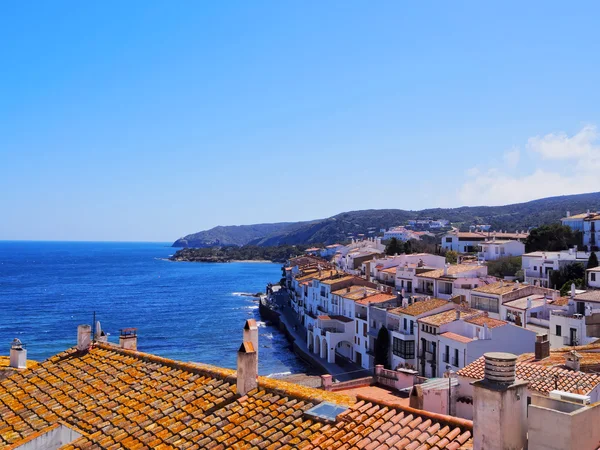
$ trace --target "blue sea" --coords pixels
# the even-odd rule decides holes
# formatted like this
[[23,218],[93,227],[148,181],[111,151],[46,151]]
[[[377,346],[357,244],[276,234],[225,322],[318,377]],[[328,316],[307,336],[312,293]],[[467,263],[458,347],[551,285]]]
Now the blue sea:
[[[223,264],[172,262],[164,259],[176,251],[166,243],[117,243],[0,241],[0,354],[8,355],[11,339],[18,338],[26,344],[29,359],[43,360],[76,344],[77,324],[92,324],[94,312],[112,342],[117,342],[120,328],[133,327],[138,328],[138,350],[178,360],[205,363],[231,368],[236,367],[236,353],[241,343],[243,322],[250,317],[260,321],[256,299],[239,294],[264,292],[267,282],[277,282],[281,276],[281,265],[268,263],[227,263]],[[259,372],[264,375],[305,372],[306,368],[289,349],[287,341],[276,329],[259,321]]]

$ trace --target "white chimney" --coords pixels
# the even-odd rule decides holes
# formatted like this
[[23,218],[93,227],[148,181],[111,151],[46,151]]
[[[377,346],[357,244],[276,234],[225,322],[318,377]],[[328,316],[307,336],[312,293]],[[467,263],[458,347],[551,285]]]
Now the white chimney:
[[126,328],[120,330],[119,344],[121,348],[131,350],[137,351],[137,328]]
[[473,409],[474,413],[473,444],[475,450],[490,450],[523,449],[527,448],[527,381],[517,381],[515,372],[517,356],[509,353],[494,352],[484,354],[485,364],[484,379],[472,383],[474,400]]
[[455,320],[460,320],[461,314],[460,310],[458,309],[456,309],[455,312]]
[[483,335],[483,339],[487,339],[488,337],[489,329],[488,331],[488,326],[487,322],[484,322],[484,324],[483,329],[484,327]]
[[90,348],[91,342],[92,326],[85,324],[78,326],[77,333],[77,349],[80,351],[86,351]]
[[448,275],[448,266],[449,264],[447,263],[445,264],[444,265],[444,269],[443,273],[445,277],[446,276]]
[[571,286],[571,291],[570,289],[571,294],[571,298],[574,299],[576,295],[576,287],[574,283],[572,283]]
[[22,343],[19,339],[15,338],[12,342],[10,352],[10,367],[18,369],[25,369],[27,366],[27,351]]
[[243,330],[243,342],[250,342],[252,343],[258,356],[258,350],[259,346],[258,339],[258,327],[256,321],[253,319],[248,319],[245,323]]
[[238,395],[244,395],[258,386],[257,380],[258,374],[257,370],[258,364],[258,357],[252,342],[247,341],[242,343],[238,351],[237,360],[237,381],[236,383]]
[[528,310],[532,308],[532,302],[531,297],[528,297],[527,300],[526,307]]

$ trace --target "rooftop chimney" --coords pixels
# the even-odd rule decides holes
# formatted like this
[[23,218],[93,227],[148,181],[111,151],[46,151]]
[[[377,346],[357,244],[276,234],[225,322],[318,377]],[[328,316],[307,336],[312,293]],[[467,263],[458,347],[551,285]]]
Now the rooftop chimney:
[[527,298],[526,309],[528,310],[532,308],[532,301],[531,297],[529,297]]
[[83,325],[79,325],[77,331],[77,349],[80,351],[87,351],[91,344],[91,339],[92,329],[90,325],[85,324]]
[[12,342],[10,352],[10,368],[23,369],[27,367],[27,351],[22,343],[19,339],[15,338]]
[[455,312],[455,320],[460,320],[461,314],[460,310],[458,309],[456,309]]
[[574,299],[576,295],[576,288],[575,283],[572,283],[571,286],[571,299]]
[[119,344],[121,348],[126,349],[137,351],[137,328],[126,328],[120,330]]
[[240,395],[244,395],[257,387],[257,377],[258,357],[252,342],[246,341],[241,344],[241,345],[238,351],[237,360],[237,393]]
[[484,379],[473,383],[474,411],[474,450],[490,450],[523,449],[527,448],[527,382],[517,381],[515,373],[517,356],[509,353],[494,352],[484,354],[485,364]]
[[535,345],[535,360],[538,361],[550,357],[550,343],[548,339],[548,335],[546,334],[544,335],[537,335]]
[[444,276],[448,275],[448,265],[449,265],[447,262],[445,265],[444,263],[444,268],[443,272]]
[[257,354],[258,354],[258,347],[259,349],[258,340],[258,327],[256,321],[253,319],[248,319],[245,323],[243,331],[243,342],[250,342],[252,343]]
[[565,356],[565,366],[571,370],[579,372],[580,370],[580,361],[582,357],[583,356],[574,350],[569,351]]

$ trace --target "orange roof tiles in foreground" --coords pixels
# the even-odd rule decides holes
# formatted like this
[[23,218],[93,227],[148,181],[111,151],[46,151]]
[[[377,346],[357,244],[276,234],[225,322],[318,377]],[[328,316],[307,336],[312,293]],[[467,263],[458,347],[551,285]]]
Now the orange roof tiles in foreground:
[[[580,372],[576,372],[557,367],[549,367],[531,363],[516,362],[516,378],[520,380],[529,381],[529,389],[545,394],[553,390],[561,390],[567,392],[581,394],[586,394],[593,390],[600,382],[600,376],[595,374],[588,374]],[[475,379],[483,379],[485,363],[483,356],[457,372],[457,375]]]
[[403,307],[395,308],[389,311],[394,314],[404,314],[412,316],[417,316],[439,308],[448,305],[453,305],[449,301],[435,298],[425,300],[417,301],[410,305]]
[[[0,382],[0,449],[13,448],[62,423],[83,435],[60,449],[200,449],[204,448],[227,449],[326,449],[330,448],[363,449],[417,448],[428,441],[428,449],[443,449],[472,448],[472,422],[460,419],[363,399],[304,387],[269,378],[259,377],[257,388],[242,396],[236,394],[235,371],[211,366],[182,363],[152,355],[118,348],[108,344],[97,344],[86,353],[71,349],[42,362],[36,368],[23,370]],[[349,406],[347,410],[338,416],[334,423],[324,423],[303,413],[323,401]]]

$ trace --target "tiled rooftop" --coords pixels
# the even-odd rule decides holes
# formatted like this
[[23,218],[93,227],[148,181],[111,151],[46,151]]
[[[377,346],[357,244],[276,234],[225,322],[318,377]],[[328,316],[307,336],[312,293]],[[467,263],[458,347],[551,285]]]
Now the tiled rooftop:
[[[600,376],[595,374],[589,374],[567,370],[557,367],[549,367],[531,363],[517,362],[516,367],[516,378],[520,380],[529,381],[529,389],[543,394],[547,394],[551,391],[556,389],[568,392],[580,394],[586,394],[593,390],[596,385],[600,384]],[[457,372],[458,375],[475,379],[483,379],[485,362],[483,356]]]
[[520,298],[506,302],[503,305],[506,307],[523,310],[528,310],[528,303],[531,299],[531,308],[535,308],[543,306],[545,303],[549,303],[549,300],[547,299],[542,295],[532,295]]
[[591,289],[579,294],[575,295],[575,300],[579,301],[594,302],[600,302],[600,289]]
[[[434,326],[440,326],[452,322],[456,320],[456,308],[451,310],[445,311],[440,313],[428,316],[418,319],[418,323],[423,323]],[[483,313],[479,310],[468,308],[462,308],[461,311],[460,316],[462,319],[466,319],[471,316],[476,315],[480,315]]]
[[[43,362],[35,368],[19,372],[0,382],[0,449],[6,450],[22,443],[61,423],[80,432],[84,436],[60,448],[64,450],[83,449],[303,449],[382,449],[399,448],[414,449],[471,448],[472,422],[391,405],[377,404],[343,395],[304,387],[269,378],[259,377],[259,386],[244,396],[236,394],[235,371],[211,366],[182,363],[148,354],[120,349],[108,344],[97,344],[89,352],[70,349]],[[323,400],[350,407],[330,425],[303,414]]]
[[394,267],[389,267],[385,269],[384,269],[380,272],[383,272],[391,274],[396,274],[396,271],[398,266],[392,266]]
[[392,309],[388,312],[395,314],[404,314],[412,316],[417,316],[447,305],[452,304],[446,300],[434,298],[426,300],[418,301],[406,307],[401,307]]
[[518,361],[528,363],[544,366],[548,366],[566,368],[565,363],[567,355],[573,351],[577,352],[580,356],[580,371],[589,373],[600,372],[600,344],[595,343],[582,346],[573,346],[550,350],[549,357],[536,361],[534,353],[519,354]]
[[444,337],[455,341],[461,343],[468,343],[473,341],[473,339],[468,337],[463,336],[452,332],[445,332],[440,334],[441,337]]
[[461,273],[473,271],[481,268],[485,266],[480,266],[473,264],[458,264],[449,266],[447,270],[447,275],[444,275],[444,269],[438,269],[425,272],[417,275],[417,277],[424,278],[429,278],[434,279],[441,278],[447,276],[451,277],[457,275]]
[[498,281],[498,282],[485,285],[477,287],[472,290],[474,292],[493,294],[498,295],[502,295],[527,286],[520,283],[518,284],[514,282],[508,281]]
[[372,295],[365,298],[360,299],[355,302],[358,304],[364,305],[382,303],[390,301],[397,298],[395,295],[383,293],[377,293],[379,294]]
[[480,326],[488,325],[486,326],[491,329],[506,325],[509,323],[507,321],[491,318],[484,314],[482,314],[469,318],[465,319],[465,322]]

